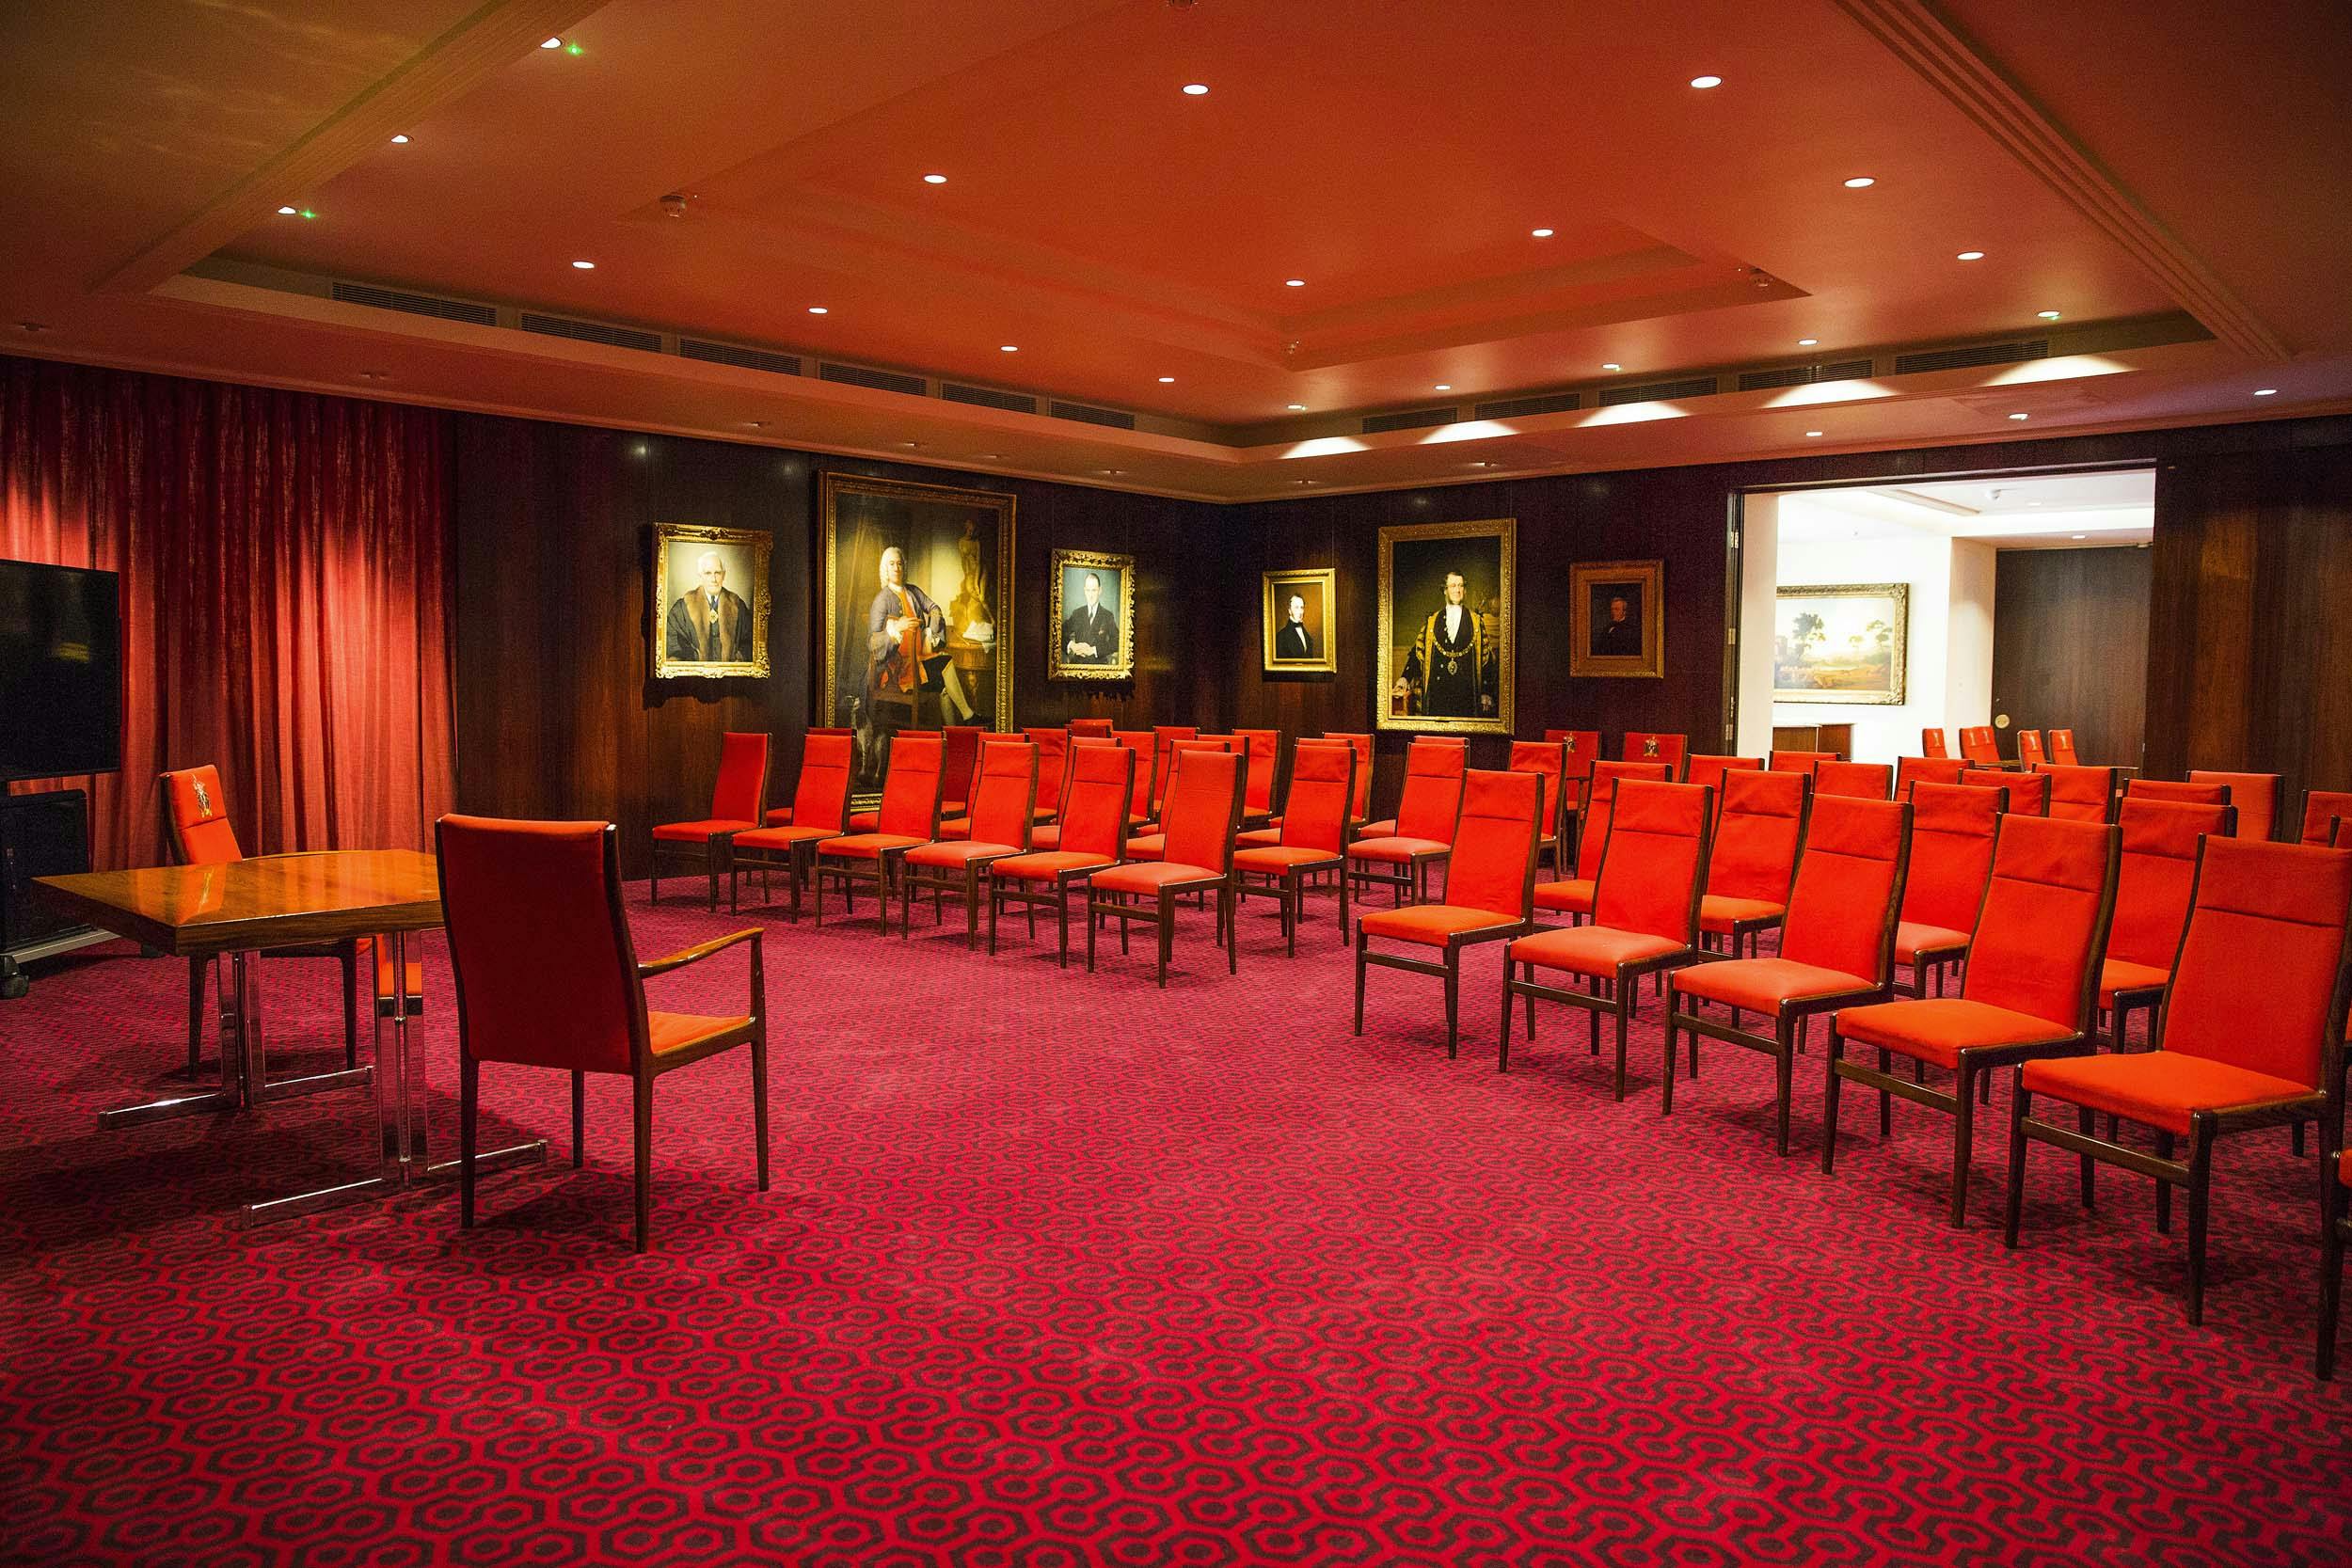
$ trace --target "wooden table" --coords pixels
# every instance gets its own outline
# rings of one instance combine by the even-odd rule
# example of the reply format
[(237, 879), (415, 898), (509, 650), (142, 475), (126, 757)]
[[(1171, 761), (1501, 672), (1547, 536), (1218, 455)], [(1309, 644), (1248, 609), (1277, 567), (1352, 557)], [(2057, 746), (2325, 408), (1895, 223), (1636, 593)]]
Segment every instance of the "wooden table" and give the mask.
[[(160, 867), (35, 879), (45, 898), (86, 922), (177, 958), (231, 957), (232, 985), (222, 1016), (221, 1083), (217, 1088), (102, 1113), (101, 1125), (122, 1126), (190, 1115), (250, 1111), (264, 1101), (374, 1082), (379, 1138), (377, 1173), (358, 1181), (246, 1206), (248, 1223), (315, 1211), (453, 1172), (458, 1162), (429, 1163), (425, 1110), (408, 1039), (407, 934), (442, 925), (437, 866), (433, 857), (413, 850), (361, 850), (257, 857), (217, 864)], [(384, 1008), (375, 1008), (374, 1064), (272, 1084), (268, 1081), (249, 960), (262, 948), (339, 941), (378, 935), (390, 945), (392, 1049), (386, 1051)], [(544, 1139), (478, 1155), (501, 1164), (545, 1158)]]

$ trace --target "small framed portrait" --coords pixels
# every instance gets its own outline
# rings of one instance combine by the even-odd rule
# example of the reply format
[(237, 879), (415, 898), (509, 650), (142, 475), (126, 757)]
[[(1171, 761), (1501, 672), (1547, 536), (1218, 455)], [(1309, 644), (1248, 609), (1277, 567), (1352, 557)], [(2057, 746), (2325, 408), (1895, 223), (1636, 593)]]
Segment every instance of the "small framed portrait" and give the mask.
[(723, 529), (684, 524), (659, 524), (653, 529), (651, 666), (655, 679), (743, 675), (765, 677), (771, 673), (769, 647), (771, 535), (765, 531)]
[(1570, 676), (1663, 677), (1663, 561), (1574, 562), (1570, 567)]
[(1336, 673), (1337, 621), (1334, 568), (1271, 571), (1262, 574), (1263, 646), (1263, 668), (1266, 673)]
[(1134, 558), (1130, 555), (1057, 549), (1051, 554), (1049, 624), (1055, 628), (1048, 648), (1048, 678), (1077, 680), (1129, 680), (1134, 674)]
[(1509, 735), (1514, 731), (1516, 519), (1503, 519), (1389, 527), (1379, 530), (1376, 727), (1386, 730)]
[(1793, 585), (1776, 590), (1772, 696), (1775, 702), (1816, 704), (1900, 705), (1905, 701), (1908, 606), (1908, 584)]

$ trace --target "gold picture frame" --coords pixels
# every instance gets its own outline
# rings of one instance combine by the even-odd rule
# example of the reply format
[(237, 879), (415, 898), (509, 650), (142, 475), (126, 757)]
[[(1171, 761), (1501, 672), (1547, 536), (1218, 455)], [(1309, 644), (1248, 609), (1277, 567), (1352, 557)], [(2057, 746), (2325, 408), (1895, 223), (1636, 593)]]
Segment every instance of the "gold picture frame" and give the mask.
[[(1378, 533), (1375, 727), (1385, 731), (1509, 735), (1515, 732), (1516, 518), (1382, 527)], [(1463, 604), (1474, 619), (1468, 634), (1456, 623), (1451, 651), (1438, 628), (1454, 575), (1463, 578)], [(1406, 594), (1406, 620), (1399, 624), (1397, 598)]]
[[(1907, 699), (1908, 583), (1788, 586), (1775, 589), (1772, 702), (1801, 704), (1901, 705)], [(1811, 642), (1824, 642), (1824, 657), (1812, 657)], [(1835, 650), (1843, 642), (1849, 651), (1841, 657)]]
[[(1336, 568), (1303, 568), (1262, 573), (1262, 617), (1263, 670), (1265, 673), (1335, 674), (1339, 620), (1336, 600)], [(1302, 605), (1297, 632), (1294, 635), (1288, 606), (1295, 597)]]
[[(649, 628), (650, 665), (654, 679), (739, 676), (767, 677), (771, 673), (768, 636), (771, 610), (770, 581), (772, 537), (765, 531), (669, 523), (653, 526), (651, 564), (652, 601)], [(706, 559), (716, 563), (715, 580), (703, 575)], [(715, 616), (707, 607), (715, 601), (720, 608)]]
[(1663, 678), (1664, 673), (1663, 633), (1664, 620), (1663, 563), (1661, 560), (1574, 562), (1569, 567), (1570, 628), (1568, 672), (1571, 677)]
[[(1136, 559), (1130, 554), (1056, 549), (1050, 555), (1047, 677), (1061, 680), (1124, 681), (1133, 679), (1136, 661), (1134, 599)], [(1096, 590), (1090, 597), (1084, 587), (1090, 578)]]

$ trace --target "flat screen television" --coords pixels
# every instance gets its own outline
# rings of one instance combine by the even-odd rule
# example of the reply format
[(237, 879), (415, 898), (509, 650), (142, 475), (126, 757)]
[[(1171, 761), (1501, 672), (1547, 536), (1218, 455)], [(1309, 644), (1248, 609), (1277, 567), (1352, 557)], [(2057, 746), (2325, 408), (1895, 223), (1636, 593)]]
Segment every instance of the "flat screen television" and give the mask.
[(121, 686), (119, 581), (116, 573), (0, 560), (0, 781), (116, 771), (120, 767)]

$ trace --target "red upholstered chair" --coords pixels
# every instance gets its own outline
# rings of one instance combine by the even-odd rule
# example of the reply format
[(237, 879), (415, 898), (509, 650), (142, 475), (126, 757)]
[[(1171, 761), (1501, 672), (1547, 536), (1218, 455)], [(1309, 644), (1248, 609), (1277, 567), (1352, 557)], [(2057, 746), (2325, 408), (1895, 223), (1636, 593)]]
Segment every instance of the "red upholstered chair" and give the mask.
[(1130, 809), (1131, 823), (1137, 824), (1152, 820), (1156, 806), (1155, 789), (1165, 793), (1166, 768), (1170, 759), (1160, 745), (1156, 733), (1149, 730), (1114, 730), (1110, 736), (1136, 752), (1138, 757), (1136, 787)]
[(1115, 734), (1114, 723), (1111, 720), (1095, 718), (1070, 719), (1065, 727), (1071, 737), (1109, 738)]
[[(1110, 736), (1082, 736), (1072, 734), (1069, 743), (1070, 752), (1062, 788), (1065, 800), (1069, 782), (1074, 776), (1076, 768), (1076, 752), (1082, 749), (1105, 747), (1130, 751), (1135, 750), (1127, 741)], [(1040, 852), (1058, 849), (1061, 828), (1058, 818), (1054, 822), (1041, 824), (1033, 830), (1031, 848)], [(1138, 772), (1138, 788), (1148, 786), (1148, 780)], [(1138, 758), (1138, 769), (1143, 765)]]
[(2050, 760), (2044, 748), (2041, 730), (2022, 729), (2016, 732), (2016, 759), (2021, 768), (2033, 768)]
[[(1274, 847), (1281, 844), (1287, 801), (1285, 794), (1284, 810), (1273, 812), (1264, 817), (1262, 825), (1246, 828), (1237, 837), (1238, 847)], [(1294, 770), (1296, 748), (1337, 747), (1347, 750), (1353, 755), (1359, 754), (1350, 737), (1302, 737), (1294, 749)], [(1351, 807), (1347, 817), (1351, 824), (1360, 819), (1360, 815)], [(1255, 815), (1248, 810), (1246, 800), (1245, 822), (1253, 820)], [(1371, 765), (1365, 760), (1359, 769), (1368, 776)], [(1362, 755), (1369, 756), (1369, 737), (1365, 736), (1366, 743)], [(1246, 732), (1254, 736), (1260, 732)]]
[(2125, 783), (2124, 797), (2126, 801), (2137, 799), (2168, 800), (2176, 802), (2217, 805), (2233, 803), (2231, 786), (2224, 783), (2169, 781), (2135, 777)]
[[(2093, 1162), (2107, 1162), (2158, 1180), (2158, 1229), (2169, 1229), (2170, 1186), (2185, 1186), (2189, 1204), (2188, 1319), (2201, 1323), (2206, 1225), (2214, 1143), (2221, 1136), (2320, 1116), (2330, 1138), (2322, 1146), (2341, 1173), (2344, 1068), (2341, 1030), (2352, 979), (2352, 855), (2332, 849), (2207, 835), (2202, 841), (2191, 906), (2162, 1011), (2156, 1050), (2026, 1063), (2012, 1107), (2005, 1240), (2013, 1248), (2020, 1226), (2026, 1144), (2035, 1140), (2069, 1149), (2080, 1157), (2081, 1201), (2091, 1202)], [(2093, 1114), (2103, 1112), (2154, 1131), (2155, 1155), (2091, 1135)], [(2075, 1107), (2077, 1126), (2069, 1130), (2030, 1114), (2036, 1095)], [(2174, 1139), (2185, 1136), (2191, 1145), (2186, 1162), (2174, 1160)], [(2335, 1196), (2325, 1180), (2323, 1204)]]
[[(472, 1228), (476, 1209), (480, 1064), (508, 1063), (565, 1070), (572, 1078), (573, 1166), (583, 1164), (586, 1073), (627, 1075), (633, 1084), (635, 1248), (649, 1246), (654, 1082), (658, 1077), (740, 1044), (749, 1045), (758, 1187), (769, 1187), (767, 1075), (762, 931), (741, 929), (653, 961), (638, 962), (624, 910), (615, 828), (597, 822), (517, 821), (449, 815), (435, 825), (439, 885), (457, 1003), (461, 1053), (461, 1227)], [(741, 1015), (711, 1016), (650, 1010), (643, 982), (749, 942), (748, 1009)]]
[(1908, 995), (1926, 997), (1928, 973), (1933, 972), (1936, 996), (1944, 995), (1947, 967), (1964, 959), (1973, 936), (1991, 871), (2003, 798), (1998, 791), (1973, 786), (1921, 784), (1909, 796), (1914, 811), (1911, 856), (1897, 931), (1896, 961), (1912, 969)]
[(1152, 732), (1159, 744), (1163, 747), (1174, 740), (1194, 738), (1201, 734), (1196, 726), (1184, 725), (1153, 725)]
[[(1661, 1110), (1672, 1113), (1678, 1032), (1690, 1032), (1694, 1080), (1697, 1037), (1719, 1039), (1772, 1055), (1776, 1067), (1776, 1148), (1788, 1155), (1794, 1058), (1813, 1015), (1891, 995), (1895, 927), (1906, 872), (1912, 807), (1904, 803), (1830, 798), (1814, 800), (1777, 957), (1725, 959), (1677, 969), (1669, 980), (1673, 998), (1665, 1040)], [(1736, 1021), (1748, 1010), (1772, 1020), (1770, 1035), (1742, 1028)], [(1732, 1022), (1720, 1022), (1698, 1010), (1708, 1002), (1732, 1010)]]
[(1692, 754), (1687, 760), (1685, 782), (1717, 789), (1719, 805), (1724, 776), (1730, 771), (1765, 770), (1765, 759), (1727, 755)]
[(864, 882), (874, 886), (880, 932), (888, 934), (888, 900), (904, 854), (914, 847), (938, 840), (945, 742), (937, 736), (917, 737), (902, 731), (892, 743), (875, 830), (819, 840), (815, 848), (816, 895), (815, 920), (822, 926), (827, 879), (839, 883), (850, 913), (854, 912), (855, 886)]
[[(2102, 953), (2113, 910), (2121, 831), (2112, 826), (2007, 814), (2002, 821), (1960, 996), (1908, 999), (1842, 1009), (1833, 1024), (1824, 1110), (1823, 1172), (1833, 1169), (1840, 1085), (1848, 1080), (1954, 1117), (1949, 1221), (1956, 1227), (1964, 1224), (1979, 1075), (2001, 1067), (2095, 1051), (2095, 1014)], [(1949, 1094), (1891, 1072), (1890, 1053), (1956, 1074)], [(1880, 1052), (1875, 1069), (1844, 1057), (1848, 1042)]]
[[(186, 865), (221, 864), (245, 859), (227, 810), (226, 795), (215, 767), (205, 765), (197, 768), (167, 771), (159, 776), (163, 821), (173, 863)], [(346, 1068), (357, 1068), (358, 963), (367, 958), (379, 972), (375, 993), (377, 1013), (389, 1017), (393, 1005), (389, 945), (370, 937), (353, 940), (270, 947), (259, 951), (262, 958), (332, 958), (342, 966)], [(191, 957), (188, 974), (188, 1073), (192, 1078), (200, 1071), (208, 970), (213, 974), (224, 1042), (230, 1032), (230, 990), (220, 978), (218, 958)], [(410, 961), (410, 1015), (421, 1010), (421, 964)]]
[[(1442, 901), (1375, 911), (1359, 916), (1357, 927), (1355, 1033), (1361, 1036), (1367, 966), (1376, 965), (1439, 976), (1444, 982), (1449, 1057), (1458, 1054), (1459, 962), (1464, 946), (1517, 937), (1530, 928), (1536, 846), (1540, 831), (1540, 784), (1533, 773), (1470, 770), (1461, 780), (1458, 821), (1450, 835), (1454, 850)], [(1375, 939), (1441, 950), (1437, 961), (1370, 948)]]
[(2071, 767), (2079, 765), (2074, 733), (2071, 728), (2062, 729), (2053, 728), (2048, 733), (2049, 761), (2055, 765)]
[[(810, 727), (803, 732), (803, 767), (806, 759), (806, 741), (817, 738), (841, 738), (853, 740), (855, 732), (851, 727)], [(762, 817), (762, 826), (789, 826), (796, 820), (794, 805), (788, 804), (767, 809)]]
[(811, 726), (803, 732), (803, 737), (819, 736), (853, 736), (855, 733), (854, 728), (848, 726)]
[(2122, 842), (2115, 911), (2099, 978), (2099, 1007), (2110, 1017), (2108, 1038), (2113, 1050), (2130, 1049), (2129, 1014), (2141, 1009), (2153, 1017), (2162, 1002), (2192, 902), (2200, 845), (2206, 835), (2233, 836), (2234, 807), (2135, 798), (2124, 802), (2121, 816)]
[(1166, 835), (1161, 820), (1166, 794), (1172, 789), (1174, 777), (1181, 772), (1183, 760), (1192, 752), (1239, 755), (1240, 744), (1234, 737), (1204, 735), (1169, 740), (1161, 755), (1162, 768), (1168, 776), (1163, 782), (1160, 800), (1154, 801), (1151, 821), (1131, 823), (1124, 857), (1127, 861), (1158, 861), (1164, 858)]
[(967, 947), (977, 946), (980, 882), (989, 863), (1029, 850), (1034, 824), (1033, 809), (1038, 779), (1038, 750), (1030, 740), (993, 737), (982, 745), (973, 787), (967, 833), (961, 838), (916, 845), (904, 852), (901, 883), (901, 939), (911, 935), (913, 900), (919, 890), (934, 893), (935, 920), (940, 912), (937, 895), (961, 892), (967, 913)]
[(1000, 912), (1007, 902), (1024, 905), (1033, 937), (1036, 909), (1049, 905), (1056, 909), (1059, 928), (1059, 961), (1066, 969), (1069, 952), (1069, 894), (1072, 883), (1123, 858), (1130, 805), (1138, 771), (1138, 752), (1126, 746), (1073, 742), (1071, 776), (1055, 848), (1033, 848), (1028, 852), (993, 861), (986, 867), (989, 880), (989, 952), (995, 953)]
[(2004, 769), (1970, 768), (1963, 771), (1960, 782), (1964, 785), (1995, 789), (2004, 791), (2003, 813), (2039, 816), (2047, 816), (2050, 784), (2047, 774), (2019, 772)]
[(942, 817), (962, 816), (965, 813), (981, 744), (988, 732), (985, 726), (953, 725), (943, 728)]
[(1701, 905), (1701, 941), (1714, 936), (1727, 939), (1730, 957), (1740, 957), (1743, 938), (1750, 957), (1756, 955), (1761, 932), (1781, 926), (1803, 843), (1812, 793), (1811, 779), (1800, 773), (1745, 770), (1724, 775)]
[[(1506, 951), (1498, 1069), (1507, 1070), (1514, 996), (1525, 997), (1530, 1044), (1534, 1038), (1534, 1002), (1540, 997), (1587, 1009), (1593, 1051), (1597, 1054), (1601, 1013), (1613, 1012), (1615, 1020), (1615, 1099), (1625, 1098), (1629, 1022), (1639, 1002), (1639, 980), (1697, 960), (1699, 902), (1709, 848), (1712, 789), (1707, 786), (1636, 780), (1621, 784), (1598, 874), (1593, 924), (1543, 930), (1515, 940)], [(1536, 970), (1558, 971), (1570, 977), (1567, 985), (1538, 984)], [(1585, 990), (1568, 989), (1580, 978)]]
[(1554, 866), (1558, 865), (1565, 816), (1564, 801), (1565, 749), (1561, 742), (1513, 741), (1509, 756), (1508, 770), (1534, 772), (1543, 785), (1539, 804), (1542, 825), (1539, 858), (1549, 854)]
[(1931, 759), (1947, 759), (1950, 755), (1946, 732), (1940, 727), (1925, 727), (1922, 732), (1922, 755)]
[(2048, 798), (2046, 814), (2054, 818), (2104, 823), (2111, 819), (2116, 795), (2116, 770), (2111, 768), (2088, 768), (2043, 763), (2036, 770), (2047, 780)]
[(1184, 894), (1216, 895), (1216, 929), (1228, 951), (1229, 974), (1237, 972), (1236, 886), (1232, 863), (1247, 782), (1246, 759), (1228, 749), (1196, 745), (1181, 752), (1163, 815), (1165, 845), (1156, 862), (1129, 862), (1097, 869), (1083, 878), (1087, 887), (1088, 971), (1095, 968), (1097, 928), (1104, 917), (1120, 921), (1121, 953), (1128, 951), (1128, 928), (1138, 920), (1154, 925), (1157, 938), (1157, 983), (1164, 989), (1172, 947), (1177, 896)]
[(719, 875), (727, 854), (733, 833), (760, 827), (770, 761), (770, 736), (763, 733), (728, 732), (723, 735), (720, 768), (707, 818), (657, 824), (651, 832), (649, 902), (658, 904), (663, 847), (699, 850), (707, 872), (709, 910), (717, 911)]
[(1245, 761), (1244, 823), (1269, 824), (1274, 808), (1275, 791), (1280, 758), (1280, 731), (1272, 729), (1236, 729), (1232, 733)]
[[(1463, 754), (1467, 768), (1467, 742), (1463, 737), (1443, 736), (1425, 736), (1409, 742), (1407, 752), (1407, 776), (1410, 776), (1410, 758), (1414, 748), (1427, 748), (1453, 751)], [(1397, 816), (1359, 823), (1355, 836), (1368, 838), (1394, 836), (1397, 832)]]
[(1594, 767), (1577, 836), (1575, 876), (1536, 885), (1533, 895), (1537, 910), (1566, 913), (1575, 919), (1591, 914), (1601, 856), (1609, 832), (1616, 789), (1626, 780), (1673, 782), (1671, 766), (1665, 763), (1601, 762)]
[(1991, 725), (1963, 726), (1959, 731), (1962, 757), (1974, 767), (1999, 767), (2002, 761), (1999, 751), (1997, 731)]
[(1796, 772), (1811, 776), (1822, 763), (1839, 761), (1838, 752), (1823, 751), (1786, 751), (1774, 750), (1769, 754), (1768, 770)]
[[(889, 757), (898, 739), (928, 740), (941, 741), (944, 749), (945, 736), (941, 730), (900, 730), (889, 733), (884, 744), (884, 769), (886, 778)], [(851, 833), (864, 833), (877, 831), (881, 812), (877, 809), (851, 810), (847, 819), (846, 832)]]
[(1327, 732), (1321, 738), (1331, 741), (1346, 741), (1357, 755), (1357, 771), (1354, 800), (1350, 809), (1350, 825), (1351, 836), (1369, 821), (1375, 768), (1373, 735), (1369, 733)]
[(736, 833), (729, 857), (729, 911), (739, 911), (739, 873), (759, 870), (765, 895), (767, 872), (780, 868), (787, 872), (790, 893), (789, 920), (798, 921), (802, 888), (814, 859), (816, 844), (844, 832), (850, 788), (854, 742), (852, 735), (811, 733), (803, 743), (801, 769), (787, 822)]
[(2230, 788), (2229, 802), (2237, 809), (2238, 823), (2235, 837), (2265, 841), (2271, 839), (2280, 813), (2281, 775), (2275, 773), (2221, 771), (2191, 769), (2187, 778), (2191, 784), (2223, 784)]
[(1883, 764), (1826, 760), (1818, 764), (1814, 773), (1815, 791), (1820, 796), (1841, 796), (1881, 800), (1888, 800), (1892, 792), (1892, 766)]
[[(1343, 870), (1346, 834), (1355, 788), (1358, 757), (1353, 746), (1303, 740), (1295, 748), (1281, 827), (1263, 831), (1279, 834), (1276, 844), (1248, 843), (1235, 849), (1236, 898), (1270, 894), (1279, 901), (1287, 954), (1294, 958), (1306, 877)], [(1339, 878), (1339, 924), (1343, 942), (1346, 942), (1349, 921), (1348, 882), (1343, 875)]]
[(1369, 885), (1389, 885), (1399, 903), (1408, 891), (1417, 898), (1425, 896), (1427, 867), (1449, 858), (1464, 787), (1467, 750), (1440, 739), (1415, 739), (1407, 749), (1406, 775), (1391, 833), (1377, 834), (1372, 831), (1385, 824), (1373, 824), (1348, 847), (1345, 875), (1357, 884), (1357, 897)]
[(1959, 784), (1968, 765), (1957, 758), (1906, 757), (1898, 760), (1895, 784), (1895, 799), (1910, 799), (1913, 785), (1919, 783), (1933, 783), (1941, 784)]
[(1622, 737), (1621, 759), (1628, 762), (1665, 763), (1672, 771), (1671, 777), (1677, 780), (1681, 777), (1687, 754), (1687, 738), (1686, 735), (1647, 732), (1626, 732)]
[(1065, 782), (1071, 736), (1069, 731), (1060, 727), (1028, 727), (1022, 734), (1037, 748), (1036, 796), (1033, 807), (1033, 821), (1049, 823), (1058, 813), (1061, 790)]
[(2339, 818), (2352, 818), (2352, 791), (2312, 790), (2308, 791), (2298, 841), (2307, 844), (2328, 845), (2330, 840), (2331, 822)]

